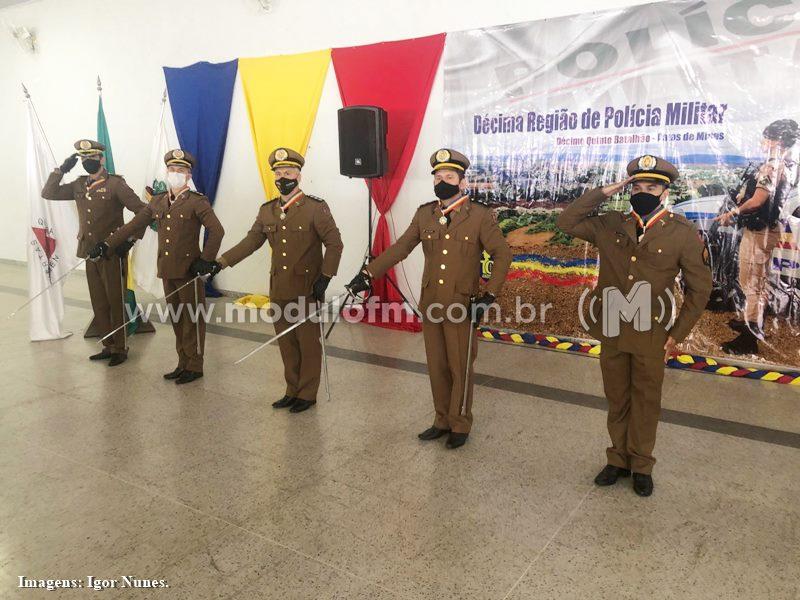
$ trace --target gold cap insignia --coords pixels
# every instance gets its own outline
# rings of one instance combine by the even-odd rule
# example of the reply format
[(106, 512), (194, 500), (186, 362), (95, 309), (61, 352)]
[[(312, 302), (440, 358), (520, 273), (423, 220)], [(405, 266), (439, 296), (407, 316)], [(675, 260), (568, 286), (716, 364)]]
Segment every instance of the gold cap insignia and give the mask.
[(451, 159), (451, 153), (446, 149), (442, 149), (436, 152), (435, 158), (437, 162), (445, 162)]
[(657, 159), (653, 156), (649, 155), (644, 155), (639, 159), (638, 164), (639, 169), (647, 171), (654, 169), (657, 163)]
[(179, 149), (173, 151), (173, 157), (177, 159), (182, 159), (186, 156), (185, 155), (184, 151), (183, 151)]
[(87, 140), (81, 140), (79, 145), (81, 150), (87, 150), (91, 149), (91, 142)]
[(276, 159), (280, 161), (286, 160), (288, 157), (288, 152), (284, 149), (282, 148), (275, 151), (275, 159)]

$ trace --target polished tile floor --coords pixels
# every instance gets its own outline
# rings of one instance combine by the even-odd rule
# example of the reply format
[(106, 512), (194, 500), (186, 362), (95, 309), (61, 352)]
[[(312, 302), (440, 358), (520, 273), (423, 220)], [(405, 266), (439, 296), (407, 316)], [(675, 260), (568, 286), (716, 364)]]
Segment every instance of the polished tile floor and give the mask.
[[(329, 344), (332, 399), (299, 416), (269, 408), (282, 391), (279, 352), (272, 346), (237, 367), (232, 363), (267, 337), (267, 325), (210, 325), (204, 380), (180, 388), (160, 378), (175, 366), (174, 341), (169, 327), (130, 339), (130, 361), (113, 369), (86, 359), (98, 346), (80, 335), (90, 316), (85, 280), (78, 273), (66, 284), (66, 325), (77, 333), (62, 341), (29, 343), (26, 313), (0, 323), (3, 378), (0, 399), (0, 598), (79, 598), (88, 590), (43, 591), (17, 588), (19, 575), (34, 579), (143, 578), (166, 580), (170, 588), (108, 590), (100, 597), (193, 599), (460, 598), (800, 599), (800, 388), (669, 370), (666, 376), (663, 420), (656, 449), (655, 494), (646, 500), (635, 496), (627, 482), (609, 489), (594, 488), (592, 478), (603, 464), (606, 438), (599, 365), (596, 359), (481, 342), (474, 432), (465, 448), (449, 452), (441, 442), (420, 443), (415, 434), (433, 422), (421, 336), (355, 325), (338, 325)], [(0, 316), (9, 313), (25, 300), (25, 267), (0, 263)]]

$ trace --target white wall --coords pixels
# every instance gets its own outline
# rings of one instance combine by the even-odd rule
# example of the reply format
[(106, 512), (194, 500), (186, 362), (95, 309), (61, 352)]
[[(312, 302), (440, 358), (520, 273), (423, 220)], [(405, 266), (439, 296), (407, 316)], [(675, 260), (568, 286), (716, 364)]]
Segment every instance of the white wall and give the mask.
[[(519, 0), (272, 0), (273, 11), (265, 14), (256, 0), (195, 0), (183, 3), (152, 0), (35, 0), (0, 10), (0, 22), (28, 27), (37, 33), (39, 48), (35, 55), (25, 54), (3, 27), (0, 31), (0, 174), (3, 217), (0, 221), (0, 258), (24, 260), (26, 239), (25, 172), (26, 117), (20, 81), (28, 86), (58, 161), (72, 152), (72, 143), (81, 136), (94, 137), (96, 130), (96, 76), (102, 76), (105, 106), (117, 169), (136, 190), (141, 188), (164, 87), (162, 66), (183, 66), (202, 60), (216, 62), (242, 57), (288, 54), (330, 47), (358, 45), (637, 4), (642, 0), (568, 0), (561, 2)], [(341, 105), (332, 66), (326, 81), (304, 171), (303, 189), (329, 201), (344, 238), (345, 252), (338, 276), (329, 290), (337, 293), (357, 270), (366, 248), (366, 191), (363, 182), (339, 176), (336, 111)], [(223, 251), (243, 237), (264, 199), (257, 169), (241, 85), (236, 81), (229, 132), (216, 209), (226, 229)], [(442, 68), (435, 81), (416, 153), (392, 215), (398, 233), (402, 232), (418, 205), (433, 198), (427, 160), (431, 151), (447, 142), (442, 136)], [(266, 292), (266, 248), (238, 266), (219, 275), (221, 289)], [(415, 297), (422, 268), (419, 249), (404, 264)]]

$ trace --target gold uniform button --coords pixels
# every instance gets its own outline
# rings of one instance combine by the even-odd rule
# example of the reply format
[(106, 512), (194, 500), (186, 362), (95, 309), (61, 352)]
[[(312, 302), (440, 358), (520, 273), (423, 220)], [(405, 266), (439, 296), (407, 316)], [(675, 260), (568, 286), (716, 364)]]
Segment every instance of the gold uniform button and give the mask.
[(281, 268), (283, 268), (283, 270), (287, 270), (287, 266), (285, 265)]
[(287, 240), (286, 239), (282, 239), (282, 243), (286, 244), (287, 242)]
[(91, 224), (91, 221), (87, 220), (87, 224)]
[(298, 229), (301, 230), (302, 230), (302, 226), (298, 226)]
[(179, 217), (182, 218), (183, 218), (183, 214), (180, 214)]
[(282, 252), (282, 256), (285, 256), (283, 257), (287, 256), (286, 252)]
[(445, 255), (448, 254), (448, 250), (446, 249), (445, 249), (441, 252)]
[(165, 256), (169, 256), (169, 252), (167, 251), (164, 252)]
[(631, 260), (632, 262), (636, 262), (637, 258), (636, 256), (631, 256)]
[(438, 282), (440, 284), (444, 284), (444, 280), (443, 279), (439, 279)]
[(446, 234), (445, 237), (445, 239), (450, 239), (450, 234)]
[(662, 253), (662, 249), (660, 247), (657, 251), (658, 253)]
[(166, 230), (169, 231), (172, 229), (168, 226), (167, 228), (166, 226)]
[(464, 240), (467, 241), (469, 240), (469, 237), (467, 236), (465, 236)]
[(427, 237), (428, 237), (429, 240), (431, 237), (430, 233)]
[(165, 241), (166, 243), (170, 243), (168, 242), (171, 240), (167, 239)]
[(634, 276), (633, 275), (629, 275), (628, 278), (629, 280), (633, 280), (634, 278)]
[(282, 225), (282, 230), (285, 230), (286, 228), (285, 224), (283, 227)]
[(92, 212), (90, 208), (86, 210), (89, 212), (90, 214)]
[(91, 236), (92, 236), (92, 232), (88, 232), (88, 235)]
[(443, 270), (446, 269), (446, 265), (445, 264), (441, 264), (440, 268)]
[(309, 269), (305, 269), (305, 272), (308, 273), (309, 271)]
[(171, 217), (171, 216), (169, 213), (167, 216), (167, 219), (170, 219)]

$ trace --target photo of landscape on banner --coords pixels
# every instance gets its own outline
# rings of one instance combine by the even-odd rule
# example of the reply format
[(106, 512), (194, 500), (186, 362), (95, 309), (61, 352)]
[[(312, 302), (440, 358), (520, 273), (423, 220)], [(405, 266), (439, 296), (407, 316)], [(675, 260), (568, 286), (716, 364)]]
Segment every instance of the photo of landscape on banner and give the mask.
[[(599, 266), (596, 248), (557, 229), (555, 220), (562, 209), (588, 189), (624, 180), (628, 161), (646, 154), (662, 157), (676, 165), (681, 175), (669, 190), (670, 210), (688, 218), (699, 230), (715, 286), (707, 310), (680, 349), (691, 354), (731, 359), (733, 355), (720, 347), (740, 335), (743, 321), (756, 341), (756, 352), (739, 353), (733, 358), (800, 367), (800, 202), (797, 194), (800, 106), (800, 22), (795, 1), (716, 0), (668, 2), (448, 34), (444, 63), (444, 132), (446, 145), (463, 151), (473, 161), (468, 175), (471, 195), (490, 203), (515, 256), (500, 302), (504, 321), (491, 324), (506, 329), (585, 339), (589, 337), (579, 319), (579, 301), (584, 290), (595, 285)], [(768, 198), (754, 214), (727, 221), (716, 218), (749, 200), (759, 186), (768, 189)], [(552, 304), (542, 321), (514, 322), (515, 303)], [(629, 211), (628, 191), (607, 201), (599, 211)], [(745, 298), (762, 297), (758, 316), (745, 309)], [(680, 305), (680, 275), (674, 289)]]

